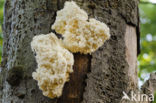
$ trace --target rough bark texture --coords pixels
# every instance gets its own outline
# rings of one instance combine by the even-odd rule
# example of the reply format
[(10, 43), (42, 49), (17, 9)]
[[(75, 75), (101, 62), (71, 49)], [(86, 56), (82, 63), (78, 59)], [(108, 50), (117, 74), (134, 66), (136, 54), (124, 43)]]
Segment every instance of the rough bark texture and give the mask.
[[(156, 91), (156, 71), (155, 73), (151, 73), (150, 76), (150, 77), (144, 84), (141, 88), (141, 92), (150, 96), (150, 95), (155, 93)], [(151, 103), (149, 102), (144, 102), (147, 103)]]
[[(138, 0), (75, 0), (79, 6), (85, 10), (89, 15), (89, 16), (106, 23), (109, 27), (111, 32), (111, 39), (109, 40), (101, 47), (95, 52), (89, 55), (74, 54), (75, 63), (74, 66), (74, 73), (70, 77), (70, 81), (64, 86), (63, 94), (60, 98), (52, 99), (43, 96), (41, 91), (38, 89), (37, 82), (32, 79), (32, 73), (36, 68), (36, 64), (35, 59), (30, 47), (30, 43), (34, 35), (36, 35), (49, 33), (51, 30), (51, 25), (54, 21), (56, 16), (56, 11), (62, 8), (66, 0), (6, 0), (5, 6), (4, 17), (3, 32), (4, 36), (3, 51), (2, 70), (2, 74), (1, 98), (1, 103), (81, 103), (120, 103), (121, 99), (123, 95), (122, 92), (124, 91), (128, 93), (132, 90), (137, 90), (137, 78), (136, 59), (138, 48), (137, 43), (139, 39)], [(13, 68), (18, 68), (22, 68), (20, 70), (24, 75), (20, 78), (18, 78), (20, 82), (15, 85), (9, 85), (13, 83), (8, 83), (10, 73), (15, 73), (13, 72), (8, 72)], [(135, 45), (135, 49), (131, 50), (132, 46), (131, 41)], [(16, 72), (12, 78), (19, 76)]]

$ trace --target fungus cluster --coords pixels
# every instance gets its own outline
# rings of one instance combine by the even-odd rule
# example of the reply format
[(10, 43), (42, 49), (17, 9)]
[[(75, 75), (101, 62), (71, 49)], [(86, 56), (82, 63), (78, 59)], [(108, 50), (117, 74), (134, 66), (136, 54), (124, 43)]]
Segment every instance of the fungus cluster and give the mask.
[(90, 53), (95, 51), (101, 46), (102, 46), (105, 41), (109, 39), (110, 35), (109, 33), (109, 29), (106, 24), (96, 20), (97, 19), (92, 18), (88, 20), (88, 16), (86, 12), (78, 7), (75, 2), (66, 2), (64, 8), (61, 10), (57, 12), (56, 22), (52, 25), (52, 29), (53, 29), (64, 37), (64, 39), (58, 39), (54, 33), (52, 33), (44, 35), (45, 34), (39, 35), (34, 37), (31, 43), (32, 50), (36, 53), (36, 60), (38, 64), (37, 67), (36, 72), (33, 72), (33, 78), (38, 81), (38, 85), (41, 90), (43, 91), (43, 95), (53, 98), (58, 97), (62, 95), (62, 90), (64, 86), (65, 82), (69, 81), (69, 74), (73, 72), (72, 65), (73, 67), (74, 62), (73, 53), (79, 52), (85, 54)]
[(49, 33), (51, 34), (35, 36), (33, 39), (33, 41), (31, 43), (32, 50), (36, 53), (36, 60), (38, 65), (37, 71), (32, 73), (33, 78), (38, 81), (38, 85), (41, 90), (43, 91), (43, 95), (47, 96), (51, 98), (57, 97), (61, 96), (63, 87), (65, 83), (65, 82), (69, 80), (69, 73), (73, 72), (73, 71), (72, 67), (74, 62), (73, 55), (73, 54), (63, 47), (62, 46), (61, 42), (53, 33)]
[(109, 29), (106, 24), (103, 23), (93, 18), (89, 19), (89, 21), (86, 20), (88, 20), (88, 16), (86, 12), (79, 7), (73, 2), (66, 2), (65, 5), (64, 9), (61, 10), (57, 12), (57, 15), (55, 23), (52, 25), (52, 29), (54, 29), (57, 33), (62, 34), (64, 38), (63, 42), (66, 48), (72, 52), (74, 53), (79, 52), (85, 54), (90, 53), (96, 51), (99, 47), (103, 45), (103, 44), (110, 36)]

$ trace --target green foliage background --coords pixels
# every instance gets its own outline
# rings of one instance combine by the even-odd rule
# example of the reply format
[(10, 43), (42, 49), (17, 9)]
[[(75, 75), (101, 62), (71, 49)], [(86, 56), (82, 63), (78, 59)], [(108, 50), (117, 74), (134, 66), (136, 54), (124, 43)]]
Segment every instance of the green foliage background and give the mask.
[(4, 0), (0, 0), (0, 60), (1, 62), (2, 50), (2, 39), (3, 41), (2, 36), (2, 28), (3, 14), (3, 8)]
[[(148, 3), (141, 3), (144, 2), (150, 2), (147, 0), (141, 0), (141, 2), (139, 6), (140, 10), (140, 14), (141, 28), (141, 38), (140, 36), (141, 42), (140, 40), (141, 46), (141, 53), (138, 57), (138, 68), (139, 70), (138, 75), (140, 79), (139, 80), (140, 84), (142, 84), (147, 78), (148, 80), (149, 75), (148, 74), (152, 72), (156, 72), (156, 4)], [(2, 30), (3, 12), (3, 8), (4, 0), (0, 0), (0, 60), (1, 62), (2, 50), (2, 39), (3, 41), (2, 34)]]
[[(144, 76), (141, 75), (143, 74), (153, 72), (155, 72), (156, 70), (156, 4), (149, 3), (149, 4), (140, 3), (139, 8), (140, 6), (140, 13), (141, 29), (141, 53), (138, 58), (139, 70), (139, 76), (141, 80), (144, 80)], [(141, 0), (144, 1), (146, 0)]]
[[(138, 68), (139, 70), (138, 75), (140, 79), (140, 83), (142, 81), (141, 85), (146, 80), (147, 80), (149, 76), (149, 73), (154, 72), (156, 72), (156, 4), (152, 3), (146, 3), (144, 2), (149, 2), (149, 0), (141, 0), (139, 7), (140, 9), (140, 13), (141, 29), (141, 38), (140, 36), (141, 42), (140, 40), (141, 46), (141, 53), (138, 58)], [(156, 92), (155, 95), (155, 101), (152, 103), (156, 103)]]

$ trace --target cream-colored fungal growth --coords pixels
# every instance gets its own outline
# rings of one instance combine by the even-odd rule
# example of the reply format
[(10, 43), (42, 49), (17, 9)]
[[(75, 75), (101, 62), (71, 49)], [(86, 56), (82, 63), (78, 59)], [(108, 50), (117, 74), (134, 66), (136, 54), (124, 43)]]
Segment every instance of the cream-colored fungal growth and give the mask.
[(93, 52), (103, 45), (104, 42), (110, 38), (110, 33), (109, 29), (106, 24), (96, 20), (97, 19), (89, 19), (89, 21), (87, 21), (88, 19), (87, 13), (83, 10), (78, 7), (74, 2), (66, 2), (65, 5), (65, 7), (61, 10), (57, 12), (57, 15), (55, 23), (52, 25), (52, 29), (53, 29), (58, 33), (62, 34), (64, 38), (63, 42), (65, 47), (66, 48), (72, 52), (78, 52), (86, 54), (89, 53)]
[(88, 17), (87, 13), (75, 4), (75, 2), (71, 1), (73, 2), (67, 2), (69, 1), (65, 2), (65, 4), (64, 9), (61, 10), (57, 12), (57, 15), (56, 20), (52, 27), (53, 30), (54, 28), (56, 32), (61, 34), (65, 34), (64, 33), (69, 26), (69, 21), (70, 19), (77, 20), (84, 20), (84, 21), (88, 19)]
[(43, 91), (43, 95), (53, 98), (61, 96), (63, 87), (64, 87), (65, 81), (66, 83), (69, 79), (69, 74), (74, 71), (73, 70), (72, 67), (74, 62), (73, 55), (73, 54), (63, 47), (61, 41), (52, 33), (45, 35), (44, 34), (37, 36), (34, 37), (32, 43), (31, 41), (31, 46), (32, 50), (36, 53), (36, 60), (38, 64), (36, 72), (33, 72), (33, 78), (38, 81), (38, 85), (41, 90)]

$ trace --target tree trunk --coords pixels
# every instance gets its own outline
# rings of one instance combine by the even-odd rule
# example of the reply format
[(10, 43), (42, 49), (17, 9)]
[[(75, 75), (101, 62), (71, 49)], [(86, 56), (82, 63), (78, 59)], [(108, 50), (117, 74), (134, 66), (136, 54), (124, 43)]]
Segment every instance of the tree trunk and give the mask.
[[(65, 84), (63, 91), (63, 95), (59, 98), (51, 99), (43, 96), (41, 91), (38, 87), (36, 81), (32, 79), (32, 72), (37, 68), (35, 59), (30, 46), (30, 43), (34, 35), (45, 34), (51, 32), (51, 26), (54, 22), (56, 15), (56, 11), (63, 8), (64, 2), (67, 0), (6, 0), (5, 4), (3, 30), (4, 43), (3, 44), (2, 71), (1, 80), (2, 84), (0, 90), (1, 88), (1, 99), (0, 103), (67, 103), (119, 103), (121, 102), (126, 103), (121, 100), (123, 95), (122, 92), (124, 91), (128, 93), (133, 90), (133, 91), (137, 91), (137, 70), (136, 66), (137, 60), (137, 52), (139, 52), (139, 31), (138, 0), (74, 0), (78, 5), (88, 13), (89, 17), (93, 17), (100, 21), (104, 22), (109, 26), (111, 35), (111, 39), (109, 40), (101, 47), (95, 52), (89, 55), (83, 55), (78, 53), (74, 54), (75, 63), (74, 66), (74, 73), (71, 74), (69, 82)], [(11, 69), (18, 68), (18, 72)]]

